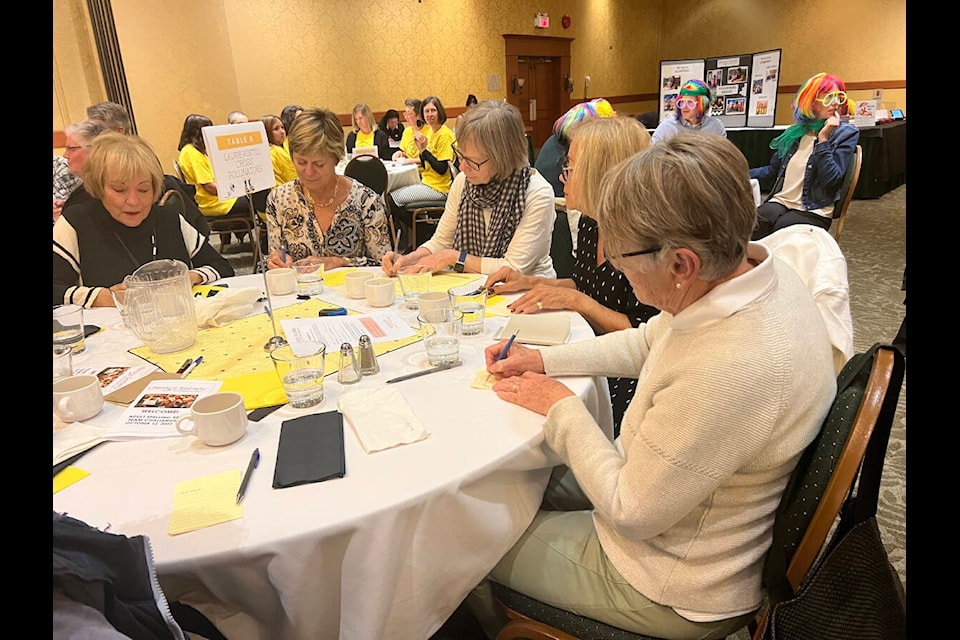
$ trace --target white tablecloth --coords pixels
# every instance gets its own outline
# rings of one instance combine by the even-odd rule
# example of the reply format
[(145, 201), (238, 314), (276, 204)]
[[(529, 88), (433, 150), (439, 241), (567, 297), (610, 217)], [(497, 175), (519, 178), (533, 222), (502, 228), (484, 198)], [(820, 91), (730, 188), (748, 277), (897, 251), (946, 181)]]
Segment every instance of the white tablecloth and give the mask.
[[(387, 171), (387, 181), (386, 194), (401, 187), (413, 185), (420, 183), (420, 176), (416, 164), (398, 164), (391, 161), (383, 161)], [(336, 170), (338, 174), (343, 175), (346, 163), (342, 162), (337, 165)]]
[[(469, 388), (475, 373), (483, 367), (483, 350), (508, 319), (488, 316), (482, 336), (464, 337), (461, 349), (464, 366), (395, 385), (431, 434), (423, 441), (366, 455), (349, 425), (345, 423), (346, 477), (274, 491), (272, 481), (281, 421), (301, 414), (334, 410), (343, 388), (332, 375), (325, 380), (325, 401), (314, 411), (283, 408), (250, 427), (242, 440), (222, 448), (205, 447), (190, 437), (105, 443), (76, 463), (91, 475), (54, 495), (53, 508), (118, 534), (149, 536), (162, 586), (168, 598), (196, 605), (232, 640), (301, 639), (357, 639), (422, 640), (430, 636), (521, 535), (536, 512), (555, 457), (543, 443), (540, 415), (499, 400), (493, 392)], [(261, 460), (245, 495), (242, 519), (175, 536), (167, 535), (175, 484), (231, 469), (244, 469), (254, 447), (260, 448)], [(114, 309), (92, 309), (86, 319), (107, 329), (87, 340), (87, 352), (77, 357), (78, 367), (144, 362), (124, 350), (140, 343), (122, 328)], [(421, 342), (380, 357), (381, 372), (346, 390), (375, 387), (391, 377), (427, 366)], [(602, 378), (564, 378), (611, 434), (608, 386)], [(340, 289), (328, 287), (319, 298), (368, 312), (365, 301), (347, 300)], [(574, 342), (594, 335), (581, 316), (571, 313)], [(260, 275), (230, 278), (231, 287), (264, 285)], [(90, 423), (104, 423), (120, 415), (122, 407), (110, 405)], [(412, 324), (415, 312), (402, 309), (399, 297), (393, 308)], [(274, 299), (275, 307), (296, 302), (294, 295)]]

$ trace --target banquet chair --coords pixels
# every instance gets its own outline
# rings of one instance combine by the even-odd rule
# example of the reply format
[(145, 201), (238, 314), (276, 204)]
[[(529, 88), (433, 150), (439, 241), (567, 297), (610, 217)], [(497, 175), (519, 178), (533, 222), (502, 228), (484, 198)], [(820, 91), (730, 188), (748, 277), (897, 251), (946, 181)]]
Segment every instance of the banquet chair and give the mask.
[[(384, 164), (376, 156), (368, 155), (355, 156), (348, 162), (344, 170), (344, 175), (354, 179), (366, 186), (382, 197), (387, 189), (388, 175)], [(390, 232), (392, 245), (396, 251), (398, 243), (398, 236), (392, 215), (388, 209), (386, 216)], [(388, 207), (384, 198), (384, 208)]]
[(840, 193), (843, 194), (834, 209), (832, 218), (836, 221), (835, 228), (831, 227), (835, 240), (839, 243), (848, 209), (858, 182), (862, 164), (862, 147), (857, 144), (855, 155), (848, 168), (843, 180)]
[[(781, 562), (791, 591), (796, 592), (815, 567), (814, 563), (824, 546), (842, 505), (852, 489), (871, 437), (882, 438), (884, 448), (894, 419), (894, 411), (903, 381), (903, 355), (889, 345), (876, 345), (869, 352), (855, 356), (838, 376), (838, 393), (819, 432), (805, 450), (791, 475), (781, 500), (774, 526), (773, 545), (765, 561), (764, 574), (777, 575)], [(653, 638), (614, 627), (592, 619), (559, 609), (491, 581), (494, 596), (510, 620), (497, 634), (496, 640), (569, 640), (602, 638), (606, 640), (658, 640)], [(765, 603), (749, 626), (753, 640), (762, 640), (767, 620), (769, 602)], [(863, 358), (873, 357), (868, 376), (856, 375)]]
[(552, 233), (550, 253), (557, 279), (572, 278), (575, 262), (573, 238), (564, 198), (555, 198), (555, 209), (556, 217)]

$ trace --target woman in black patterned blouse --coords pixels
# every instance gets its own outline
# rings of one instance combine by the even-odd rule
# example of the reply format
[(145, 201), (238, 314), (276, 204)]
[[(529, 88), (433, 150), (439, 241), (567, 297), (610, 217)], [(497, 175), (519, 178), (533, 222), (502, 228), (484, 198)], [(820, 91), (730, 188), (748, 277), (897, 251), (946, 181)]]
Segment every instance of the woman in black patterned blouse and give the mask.
[[(513, 313), (534, 313), (545, 310), (563, 309), (577, 311), (587, 320), (597, 335), (638, 326), (659, 311), (639, 302), (625, 276), (608, 262), (603, 251), (603, 242), (595, 217), (601, 179), (612, 167), (650, 146), (650, 135), (634, 118), (614, 117), (586, 121), (573, 127), (570, 136), (571, 142), (566, 165), (561, 176), (567, 208), (581, 212), (578, 228), (576, 255), (573, 277), (568, 279), (554, 279), (526, 276), (508, 268), (501, 269), (488, 278), (486, 286), (498, 293), (528, 291), (508, 306)], [(612, 401), (615, 437), (619, 432), (620, 422), (636, 388), (636, 379), (608, 378)]]
[(295, 260), (313, 257), (324, 264), (326, 269), (348, 266), (378, 265), (391, 246), (385, 209), (381, 199), (373, 190), (348, 177), (338, 175), (334, 169), (345, 154), (343, 129), (336, 114), (324, 109), (308, 109), (295, 119), (288, 137), (290, 153), (298, 179), (273, 188), (267, 200), (266, 213), (268, 232), (268, 268), (290, 267)]

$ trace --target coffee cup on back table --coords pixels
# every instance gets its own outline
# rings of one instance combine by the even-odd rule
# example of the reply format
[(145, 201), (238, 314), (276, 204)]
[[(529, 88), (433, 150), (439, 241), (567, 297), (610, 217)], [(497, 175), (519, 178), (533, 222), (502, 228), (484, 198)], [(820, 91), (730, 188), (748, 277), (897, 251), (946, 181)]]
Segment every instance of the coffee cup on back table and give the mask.
[[(179, 432), (186, 435), (195, 435), (207, 446), (223, 446), (239, 440), (246, 432), (248, 421), (242, 394), (234, 392), (221, 392), (198, 398), (191, 406), (189, 413), (179, 417), (176, 422), (176, 427)], [(191, 427), (184, 426), (186, 422), (192, 423)]]
[(53, 385), (53, 409), (57, 416), (67, 422), (82, 421), (93, 417), (100, 413), (104, 402), (99, 379), (96, 375), (73, 375), (56, 380)]

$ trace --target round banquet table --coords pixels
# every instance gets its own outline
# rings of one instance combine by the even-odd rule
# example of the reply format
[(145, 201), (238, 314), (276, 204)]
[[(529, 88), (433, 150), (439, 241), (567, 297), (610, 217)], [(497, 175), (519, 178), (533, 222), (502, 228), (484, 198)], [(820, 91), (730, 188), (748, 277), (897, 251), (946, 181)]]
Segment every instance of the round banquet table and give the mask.
[[(343, 478), (275, 490), (272, 485), (281, 422), (295, 416), (336, 410), (341, 392), (380, 386), (389, 378), (427, 367), (421, 341), (377, 357), (382, 371), (346, 388), (337, 382), (335, 373), (325, 379), (325, 400), (316, 408), (295, 410), (286, 405), (258, 422), (250, 422), (246, 436), (226, 447), (206, 447), (190, 436), (106, 442), (74, 463), (90, 475), (54, 494), (53, 508), (116, 534), (149, 536), (160, 581), (169, 601), (179, 600), (199, 608), (231, 640), (339, 638), (343, 640), (424, 640), (434, 633), (525, 530), (538, 509), (551, 467), (559, 461), (543, 442), (542, 416), (500, 400), (493, 392), (469, 387), (477, 371), (484, 367), (483, 351), (508, 318), (488, 315), (482, 335), (462, 337), (461, 367), (394, 384), (430, 434), (425, 440), (368, 454), (344, 419), (346, 474)], [(255, 446), (262, 456), (244, 497), (242, 518), (174, 536), (168, 534), (174, 490), (177, 483), (245, 467)], [(127, 351), (142, 344), (124, 328), (114, 308), (95, 308), (86, 312), (86, 320), (105, 329), (87, 340), (87, 351), (75, 358), (75, 367), (143, 365), (145, 361)], [(613, 430), (608, 389), (604, 378), (568, 377), (562, 380), (580, 396), (609, 437)], [(364, 302), (345, 298), (342, 286), (328, 286), (316, 297), (363, 313), (375, 311)], [(594, 336), (587, 322), (573, 312), (555, 312), (571, 316), (571, 342)], [(103, 427), (122, 413), (124, 407), (106, 404), (103, 412), (85, 424)], [(263, 287), (262, 275), (227, 278), (230, 287)], [(391, 308), (414, 327), (415, 312), (404, 309), (400, 295)], [(272, 298), (275, 309), (298, 301), (292, 295)]]

